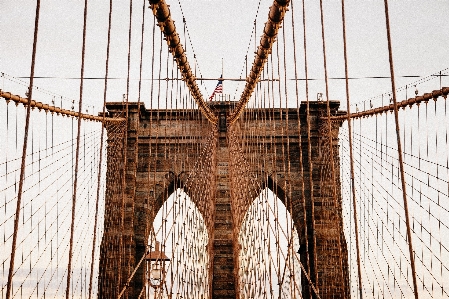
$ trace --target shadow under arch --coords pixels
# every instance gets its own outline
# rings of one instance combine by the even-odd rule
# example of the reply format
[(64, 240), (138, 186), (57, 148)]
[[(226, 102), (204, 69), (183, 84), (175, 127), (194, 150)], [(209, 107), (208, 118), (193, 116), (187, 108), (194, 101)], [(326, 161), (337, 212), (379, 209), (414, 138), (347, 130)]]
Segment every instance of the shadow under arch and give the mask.
[[(238, 232), (239, 250), (238, 270), (239, 274), (240, 298), (288, 298), (301, 297), (302, 288), (301, 283), (301, 271), (299, 255), (296, 251), (299, 246), (300, 240), (291, 214), (285, 205), (286, 200), (282, 201), (279, 195), (284, 196), (285, 192), (271, 180), (267, 179), (266, 184), (261, 185), (260, 194), (249, 205)], [(272, 188), (279, 193), (273, 192)]]

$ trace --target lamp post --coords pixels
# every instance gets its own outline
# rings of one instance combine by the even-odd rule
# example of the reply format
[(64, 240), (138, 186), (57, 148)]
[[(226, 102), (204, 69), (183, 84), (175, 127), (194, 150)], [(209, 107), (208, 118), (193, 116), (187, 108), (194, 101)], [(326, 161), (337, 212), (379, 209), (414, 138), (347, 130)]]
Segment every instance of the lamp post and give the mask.
[(149, 285), (155, 289), (155, 291), (163, 286), (163, 280), (165, 277), (165, 262), (170, 260), (165, 254), (164, 252), (160, 250), (160, 242), (156, 241), (155, 244), (155, 250), (147, 253), (146, 258), (147, 278)]

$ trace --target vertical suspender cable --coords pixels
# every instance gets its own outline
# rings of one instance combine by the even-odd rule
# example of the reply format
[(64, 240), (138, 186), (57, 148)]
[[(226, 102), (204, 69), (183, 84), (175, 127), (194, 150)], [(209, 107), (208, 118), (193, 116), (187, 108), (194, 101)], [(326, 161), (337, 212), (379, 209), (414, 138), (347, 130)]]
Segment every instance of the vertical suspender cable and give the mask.
[(31, 68), (30, 73), (30, 82), (28, 92), (28, 98), (29, 100), (27, 106), (26, 119), (23, 145), (21, 163), (21, 168), (19, 180), (19, 184), (16, 209), (14, 223), (14, 227), (12, 245), (11, 249), (10, 264), (8, 274), (7, 288), (6, 295), (6, 299), (11, 298), (12, 286), (12, 282), (14, 266), (15, 254), (17, 242), (18, 226), (20, 216), (20, 212), (21, 202), (23, 191), (23, 187), (25, 175), (26, 157), (28, 136), (30, 115), (31, 109), (31, 103), (33, 88), (34, 76), (35, 62), (37, 47), (38, 28), (40, 11), (40, 0), (36, 0), (36, 10), (35, 19), (34, 36), (32, 54)]
[(400, 138), (400, 132), (397, 103), (393, 60), (389, 18), (388, 0), (384, 0), (385, 9), (386, 25), (388, 45), (389, 59), (392, 91), (395, 122), (397, 141), (397, 146), (401, 179), (402, 190), (407, 234), (411, 268), (413, 281), (414, 293), (415, 299), (419, 299), (418, 293), (414, 255), (409, 217), (408, 208), (406, 188), (404, 169), (402, 151), (402, 146)]
[(124, 262), (124, 258), (126, 250), (125, 249), (124, 239), (125, 235), (124, 234), (125, 227), (124, 223), (125, 215), (126, 181), (127, 158), (128, 138), (128, 127), (129, 123), (128, 116), (129, 112), (128, 105), (129, 101), (130, 79), (131, 41), (132, 35), (132, 0), (130, 0), (129, 5), (129, 19), (128, 42), (127, 67), (127, 75), (125, 107), (125, 120), (126, 124), (124, 132), (123, 159), (123, 169), (121, 185), (122, 199), (121, 205), (120, 228), (121, 235), (120, 239), (119, 250), (121, 251), (119, 255), (120, 262), (119, 263), (118, 280), (117, 293), (117, 297), (120, 292), (122, 280), (126, 281), (128, 277), (122, 278), (122, 270), (121, 268), (123, 264), (126, 264), (129, 271), (128, 262)]
[(109, 65), (110, 45), (111, 35), (112, 13), (112, 0), (110, 0), (109, 7), (108, 30), (107, 44), (106, 55), (105, 76), (104, 81), (104, 93), (103, 108), (102, 112), (103, 114), (101, 134), (100, 141), (100, 148), (98, 169), (96, 197), (95, 216), (93, 234), (92, 252), (91, 261), (90, 277), (89, 286), (89, 299), (91, 299), (92, 293), (93, 274), (94, 268), (95, 251), (96, 243), (96, 234), (98, 218), (98, 212), (100, 193), (100, 183), (102, 167), (103, 150), (105, 122), (106, 103), (107, 95), (107, 89)]
[[(294, 1), (291, 2), (292, 18), (292, 31), (293, 47), (294, 67), (295, 83), (296, 103), (297, 107), (296, 107), (298, 131), (299, 155), (299, 164), (301, 180), (301, 189), (302, 205), (304, 216), (304, 244), (300, 244), (301, 247), (305, 245), (306, 249), (306, 258), (307, 276), (310, 277), (310, 261), (308, 253), (308, 233), (306, 211), (306, 206), (305, 187), (304, 176), (303, 155), (302, 140), (301, 131), (300, 110), (299, 112), (300, 105), (299, 101), (298, 80), (297, 64), (296, 53), (295, 25), (294, 24)], [(310, 281), (309, 285), (313, 283)], [(302, 251), (305, 248), (301, 248)], [(310, 289), (309, 292), (310, 295)]]
[(345, 82), (347, 101), (347, 119), (348, 127), (349, 143), (350, 165), (350, 175), (352, 195), (353, 207), (353, 214), (355, 230), (355, 234), (356, 246), (358, 275), (359, 295), (360, 299), (363, 297), (362, 292), (362, 280), (361, 276), (360, 253), (359, 242), (358, 233), (359, 235), (358, 226), (358, 222), (356, 204), (356, 196), (354, 178), (354, 171), (353, 150), (352, 146), (353, 142), (352, 137), (352, 127), (350, 115), (350, 106), (349, 85), (348, 74), (347, 51), (346, 28), (345, 15), (345, 11), (344, 0), (342, 0), (342, 24), (343, 32), (344, 52), (345, 74)]
[[(330, 167), (331, 165), (332, 185), (333, 193), (334, 209), (338, 208), (337, 207), (337, 196), (336, 177), (334, 161), (334, 154), (332, 132), (332, 125), (330, 117), (330, 105), (329, 94), (328, 75), (327, 70), (326, 49), (325, 42), (324, 21), (323, 0), (320, 0), (320, 6), (321, 28), (322, 38), (323, 54), (323, 58), (325, 77), (325, 83), (327, 110), (328, 135), (329, 151)], [(343, 283), (345, 280), (343, 273), (342, 255), (341, 244), (341, 220), (340, 216), (337, 221), (339, 222), (338, 250), (339, 254), (341, 283)], [(344, 293), (344, 297), (347, 298), (347, 290), (343, 290), (345, 294)]]
[[(311, 141), (311, 133), (310, 110), (308, 75), (307, 50), (306, 23), (305, 0), (302, 1), (303, 25), (303, 32), (304, 38), (303, 42), (304, 54), (305, 84), (306, 98), (306, 112), (308, 147), (308, 156), (309, 178), (310, 193), (311, 213), (311, 219), (313, 255), (313, 269), (313, 273), (312, 282), (315, 281), (315, 285), (317, 296), (319, 292), (318, 279), (318, 273), (316, 267), (317, 262), (316, 243), (315, 225), (314, 198), (314, 193), (313, 174), (312, 169), (313, 169)], [(306, 251), (308, 256), (309, 255), (309, 247), (307, 245)], [(309, 287), (309, 294), (311, 294), (310, 285)], [(312, 273), (308, 273), (310, 278)], [(309, 264), (308, 271), (310, 268)], [(308, 257), (310, 262), (310, 257)]]
[[(73, 248), (74, 228), (75, 217), (76, 207), (76, 200), (77, 186), (78, 176), (79, 156), (80, 138), (81, 124), (82, 118), (78, 116), (77, 131), (77, 138), (75, 159), (74, 180), (72, 200), (72, 209), (71, 228), (69, 250), (69, 258), (67, 272), (66, 299), (70, 298), (69, 297), (70, 283), (71, 279), (72, 263)], [(83, 90), (84, 76), (85, 51), (86, 41), (87, 14), (88, 0), (85, 0), (84, 5), (84, 15), (83, 32), (81, 65), (80, 84), (79, 115), (82, 111)]]
[[(143, 0), (142, 13), (141, 36), (140, 54), (139, 77), (138, 93), (137, 110), (137, 118), (135, 147), (134, 148), (135, 158), (134, 162), (138, 165), (139, 153), (139, 139), (140, 117), (141, 94), (142, 84), (142, 80), (143, 58), (144, 43), (145, 23), (146, 1), (147, 0)], [(137, 176), (134, 179), (134, 187), (136, 184)], [(146, 255), (146, 249), (143, 256), (144, 258)], [(138, 279), (145, 279), (143, 277)], [(148, 242), (146, 240), (145, 244)], [(139, 264), (140, 266), (140, 261)]]

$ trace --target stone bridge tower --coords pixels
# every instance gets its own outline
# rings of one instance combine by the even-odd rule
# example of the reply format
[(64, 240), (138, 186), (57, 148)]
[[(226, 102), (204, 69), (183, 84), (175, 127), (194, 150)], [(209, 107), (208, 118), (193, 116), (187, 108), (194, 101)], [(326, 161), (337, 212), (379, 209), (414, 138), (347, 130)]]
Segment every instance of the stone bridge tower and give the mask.
[[(239, 298), (238, 267), (239, 246), (236, 235), (244, 218), (233, 213), (232, 202), (239, 201), (247, 208), (266, 186), (270, 188), (290, 210), (296, 228), (300, 237), (301, 262), (305, 268), (310, 267), (310, 281), (319, 287), (321, 298), (349, 298), (349, 280), (346, 243), (343, 233), (339, 170), (338, 134), (340, 123), (332, 123), (332, 150), (336, 172), (337, 199), (332, 195), (333, 179), (329, 174), (330, 154), (325, 102), (310, 102), (310, 139), (307, 132), (306, 103), (302, 103), (299, 109), (247, 109), (238, 121), (229, 127), (226, 123), (226, 118), (233, 106), (232, 102), (211, 102), (211, 107), (219, 117), (218, 127), (214, 127), (196, 110), (147, 110), (143, 104), (128, 103), (128, 121), (126, 125), (107, 124), (108, 140), (108, 161), (104, 232), (101, 248), (99, 282), (99, 298), (115, 298), (125, 285), (130, 274), (144, 254), (153, 220), (160, 207), (176, 188), (183, 188), (202, 214), (209, 233), (208, 251), (210, 259), (209, 275), (212, 298)], [(144, 269), (141, 265), (127, 287), (126, 298), (137, 298), (144, 284)], [(240, 170), (242, 159), (247, 162), (252, 160), (248, 153), (261, 157), (265, 156), (275, 162), (262, 167), (248, 163), (250, 175), (242, 176)], [(288, 176), (280, 165), (284, 162), (275, 154), (280, 152), (286, 137), (288, 137), (291, 168)], [(265, 146), (263, 151), (258, 146), (247, 144), (243, 147), (240, 138), (250, 129)], [(125, 107), (122, 102), (107, 103), (108, 117), (124, 116)], [(202, 160), (208, 172), (195, 172), (197, 146), (204, 146)], [(301, 280), (303, 298), (315, 298), (303, 273)], [(269, 114), (275, 125), (267, 130), (261, 129), (263, 116)], [(331, 115), (338, 114), (339, 101), (330, 101)], [(166, 155), (174, 145), (182, 148), (176, 157)], [(299, 162), (302, 148), (303, 172)], [(127, 138), (127, 149), (124, 148), (123, 138)], [(199, 144), (208, 135), (208, 142)], [(152, 180), (148, 180), (149, 171), (153, 176)], [(312, 153), (309, 157), (309, 140)], [(308, 245), (305, 249), (307, 231)], [(191, 136), (188, 140), (182, 136)], [(201, 198), (197, 195), (201, 189)]]

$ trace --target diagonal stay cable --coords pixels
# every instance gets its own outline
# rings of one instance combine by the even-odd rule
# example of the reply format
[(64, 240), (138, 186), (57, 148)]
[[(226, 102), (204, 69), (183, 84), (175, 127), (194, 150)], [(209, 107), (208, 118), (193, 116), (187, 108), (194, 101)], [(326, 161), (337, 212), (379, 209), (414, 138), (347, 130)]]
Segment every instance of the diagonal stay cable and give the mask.
[(164, 35), (168, 45), (169, 49), (177, 63), (179, 71), (181, 72), (183, 80), (188, 87), (192, 96), (195, 100), (199, 108), (207, 119), (214, 124), (218, 122), (218, 118), (212, 111), (206, 103), (198, 86), (194, 75), (190, 66), (179, 36), (176, 30), (174, 22), (171, 18), (170, 9), (164, 0), (149, 0), (150, 6), (158, 22), (160, 28)]
[(243, 111), (251, 96), (259, 79), (271, 51), (279, 29), (282, 23), (290, 1), (288, 0), (274, 0), (273, 4), (270, 8), (268, 16), (268, 20), (265, 25), (258, 49), (257, 49), (253, 64), (250, 72), (246, 79), (246, 84), (239, 101), (236, 106), (233, 113), (226, 119), (229, 125), (235, 122), (239, 117)]

